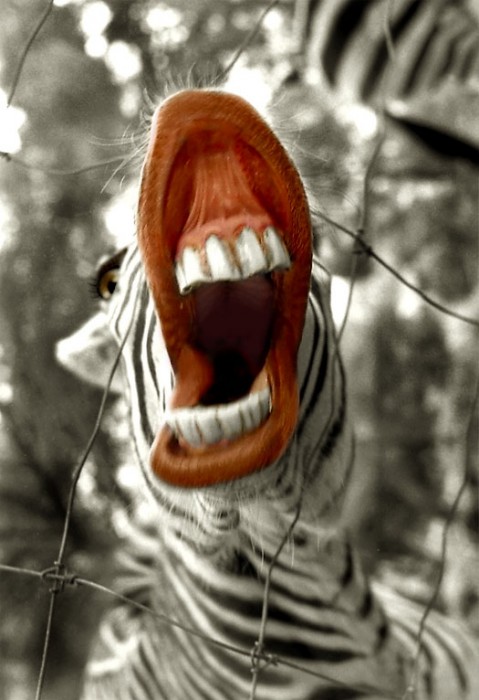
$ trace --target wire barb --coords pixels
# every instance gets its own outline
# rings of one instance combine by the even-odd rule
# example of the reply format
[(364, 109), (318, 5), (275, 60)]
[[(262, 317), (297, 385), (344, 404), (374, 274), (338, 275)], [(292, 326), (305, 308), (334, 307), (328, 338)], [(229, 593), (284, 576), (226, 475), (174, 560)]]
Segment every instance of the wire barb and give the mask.
[(63, 592), (66, 586), (77, 586), (77, 575), (68, 573), (64, 564), (58, 561), (55, 561), (53, 566), (42, 571), (40, 575), (43, 581), (48, 583), (53, 582), (53, 584), (49, 590), (50, 593), (58, 593)]
[[(82, 457), (73, 474), (64, 522), (63, 532), (59, 548), (58, 556), (53, 568), (45, 572), (44, 580), (53, 577), (54, 581), (53, 585), (50, 589), (50, 604), (47, 621), (40, 669), (37, 686), (36, 700), (40, 700), (43, 688), (54, 612), (57, 593), (63, 590), (65, 579), (65, 570), (63, 562), (76, 492), (79, 479), (100, 429), (112, 381), (120, 360), (124, 346), (131, 330), (135, 317), (135, 311), (139, 296), (139, 291), (133, 306), (132, 317), (123, 338), (114, 361), (105, 387), (94, 427), (86, 448)], [(78, 584), (79, 580), (76, 576), (68, 580)]]
[(269, 654), (265, 655), (264, 651), (260, 647), (260, 643), (256, 640), (251, 651), (251, 673), (255, 674), (271, 665), (277, 666), (279, 661), (278, 657), (274, 655)]
[(437, 310), (460, 321), (479, 328), (479, 320), (452, 310), (433, 298), (411, 282), (400, 273), (368, 244), (364, 242), (358, 233), (336, 221), (318, 209), (315, 209), (313, 213), (321, 219), (358, 242), (359, 246), (371, 257), (406, 287), (413, 291), (419, 296), (428, 304)]
[(279, 544), (276, 551), (269, 564), (265, 581), (263, 599), (262, 612), (259, 635), (257, 640), (253, 648), (254, 656), (252, 656), (252, 663), (251, 667), (252, 677), (252, 683), (250, 696), (250, 700), (255, 700), (255, 695), (260, 671), (266, 666), (257, 664), (258, 654), (263, 655), (268, 615), (270, 589), (272, 576), (274, 568), (283, 549), (290, 538), (299, 519), (301, 511), (301, 502), (297, 508), (292, 521)]

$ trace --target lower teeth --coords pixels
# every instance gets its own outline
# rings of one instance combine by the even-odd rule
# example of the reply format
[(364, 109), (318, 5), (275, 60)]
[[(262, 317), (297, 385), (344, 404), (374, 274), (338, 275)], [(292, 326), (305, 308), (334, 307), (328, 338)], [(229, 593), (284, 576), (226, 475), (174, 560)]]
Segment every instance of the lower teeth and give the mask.
[(175, 409), (167, 413), (165, 421), (177, 438), (181, 438), (192, 446), (196, 447), (218, 443), (223, 440), (233, 440), (259, 427), (270, 411), (270, 391), (268, 387), (261, 391), (252, 393), (240, 400), (227, 404), (212, 406), (198, 406), (190, 408)]

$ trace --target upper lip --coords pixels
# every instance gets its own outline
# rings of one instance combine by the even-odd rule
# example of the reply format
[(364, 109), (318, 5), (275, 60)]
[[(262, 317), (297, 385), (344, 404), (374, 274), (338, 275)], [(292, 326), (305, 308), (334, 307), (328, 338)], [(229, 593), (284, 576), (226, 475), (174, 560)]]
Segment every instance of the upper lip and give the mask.
[[(143, 173), (138, 216), (138, 236), (149, 284), (176, 379), (171, 408), (156, 438), (151, 455), (152, 467), (159, 477), (176, 485), (203, 486), (241, 477), (276, 460), (286, 447), (297, 419), (296, 354), (301, 336), (309, 279), (311, 252), (309, 214), (300, 178), (274, 135), (249, 106), (237, 97), (214, 91), (184, 91), (167, 100), (157, 111)], [(250, 416), (248, 395), (262, 394), (261, 412)], [(266, 417), (264, 406), (272, 411)]]

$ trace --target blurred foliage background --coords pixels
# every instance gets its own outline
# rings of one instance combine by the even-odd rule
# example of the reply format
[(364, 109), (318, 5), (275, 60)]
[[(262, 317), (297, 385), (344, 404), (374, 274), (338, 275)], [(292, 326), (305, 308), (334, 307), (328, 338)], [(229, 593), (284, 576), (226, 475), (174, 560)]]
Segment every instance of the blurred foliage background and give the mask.
[[(52, 565), (58, 551), (71, 477), (94, 424), (102, 394), (61, 369), (54, 359), (54, 346), (97, 310), (88, 286), (100, 258), (133, 236), (135, 191), (145, 135), (144, 114), (171, 86), (205, 82), (219, 74), (251, 31), (266, 3), (254, 0), (170, 0), (58, 0), (29, 51), (9, 111), (5, 107), (24, 47), (47, 4), (44, 0), (3, 0), (0, 28), (0, 150), (14, 155), (0, 164), (0, 563), (42, 570)], [(477, 330), (431, 308), (366, 256), (355, 256), (351, 241), (331, 225), (317, 221), (319, 252), (334, 276), (333, 301), (338, 318), (345, 309), (344, 297), (354, 271), (354, 296), (342, 342), (357, 433), (357, 478), (344, 514), (371, 571), (421, 599), (428, 596), (441, 558), (441, 537), (449, 508), (466, 471), (469, 484), (450, 533), (450, 551), (440, 603), (479, 629), (477, 567), (478, 497), (477, 432), (466, 439), (477, 361)], [(444, 152), (390, 121), (369, 184), (366, 213), (367, 242), (420, 288), (454, 309), (477, 316), (478, 162), (454, 149)], [(364, 204), (363, 180), (378, 134), (377, 117), (361, 106), (339, 104), (287, 77), (292, 68), (291, 35), (294, 1), (283, 0), (271, 11), (233, 69), (228, 82), (261, 108), (271, 101), (270, 116), (299, 165), (315, 205), (345, 226), (357, 227)], [(109, 582), (109, 564), (132, 493), (129, 452), (122, 411), (113, 401), (81, 479), (69, 538), (68, 569), (97, 581)], [(2, 570), (0, 574), (0, 699), (21, 700), (32, 697), (40, 662), (49, 597), (47, 584)], [(105, 601), (80, 588), (59, 595), (50, 647), (44, 698), (76, 698), (90, 639)], [(55, 171), (75, 170), (116, 157), (115, 163), (65, 176)]]

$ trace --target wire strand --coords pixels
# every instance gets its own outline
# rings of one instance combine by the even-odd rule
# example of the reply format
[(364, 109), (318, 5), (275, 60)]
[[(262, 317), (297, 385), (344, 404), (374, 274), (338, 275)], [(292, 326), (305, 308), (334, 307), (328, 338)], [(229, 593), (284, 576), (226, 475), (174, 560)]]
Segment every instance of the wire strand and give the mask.
[(49, 0), (48, 4), (39, 19), (26, 43), (18, 64), (7, 100), (7, 108), (11, 106), (14, 97), (19, 83), (26, 59), (31, 48), (36, 38), (51, 12), (54, 4), (54, 0)]
[(222, 83), (228, 76), (232, 69), (246, 49), (251, 43), (260, 30), (264, 20), (267, 15), (279, 2), (279, 0), (271, 0), (261, 14), (256, 24), (237, 49), (229, 63), (223, 69), (216, 78), (215, 83)]
[(436, 300), (426, 293), (403, 276), (368, 244), (362, 239), (358, 232), (354, 231), (331, 218), (319, 209), (315, 209), (313, 214), (332, 226), (341, 231), (353, 239), (360, 245), (361, 251), (374, 259), (384, 268), (405, 286), (416, 293), (419, 296), (428, 304), (439, 311), (449, 316), (475, 327), (479, 327), (479, 320), (454, 311)]
[(53, 176), (73, 176), (81, 174), (110, 165), (121, 163), (127, 164), (133, 160), (136, 155), (126, 158), (123, 156), (117, 156), (90, 164), (76, 168), (70, 169), (52, 168), (33, 163), (29, 163), (24, 160), (6, 152), (0, 152), (0, 158), (2, 158), (8, 163), (12, 163), (24, 169), (41, 172)]
[(413, 700), (419, 673), (419, 662), (423, 644), (423, 638), (428, 618), (435, 606), (440, 592), (445, 572), (449, 534), (460, 504), (469, 482), (469, 477), (467, 465), (468, 457), (468, 447), (474, 426), (474, 417), (479, 399), (479, 377), (476, 376), (474, 392), (470, 404), (468, 419), (464, 436), (464, 442), (465, 446), (464, 455), (463, 477), (444, 524), (441, 540), (441, 555), (435, 583), (430, 597), (421, 617), (416, 640), (417, 651), (408, 687), (402, 700)]
[[(258, 639), (255, 645), (253, 653), (253, 659), (263, 652), (264, 648), (269, 605), (269, 599), (272, 577), (274, 568), (279, 557), (287, 542), (291, 536), (300, 516), (301, 510), (301, 502), (297, 508), (293, 519), (290, 525), (286, 531), (268, 567), (264, 588), (262, 610)], [(250, 700), (255, 700), (258, 681), (261, 668), (257, 663), (252, 663), (252, 682), (250, 694)]]
[[(83, 454), (73, 473), (57, 559), (52, 567), (42, 572), (0, 563), (1, 571), (39, 578), (51, 583), (49, 605), (35, 699), (40, 700), (43, 690), (57, 594), (63, 591), (65, 585), (80, 585), (103, 593), (121, 602), (126, 603), (166, 624), (177, 627), (187, 634), (198, 637), (209, 643), (252, 660), (252, 681), (249, 700), (255, 700), (261, 670), (270, 665), (281, 665), (361, 694), (377, 693), (377, 689), (352, 686), (286, 659), (265, 652), (266, 636), (272, 580), (279, 556), (291, 535), (300, 516), (301, 506), (297, 508), (294, 519), (282, 539), (268, 567), (263, 593), (262, 609), (258, 637), (253, 651), (223, 642), (178, 621), (166, 614), (148, 607), (98, 583), (67, 573), (63, 564), (79, 479), (100, 429), (112, 381), (135, 318), (134, 311), (112, 366), (102, 398), (93, 430)], [(331, 390), (334, 404), (336, 371), (339, 361), (339, 346), (349, 315), (357, 274), (358, 253), (368, 254), (403, 284), (417, 294), (427, 303), (441, 312), (469, 324), (479, 327), (479, 321), (451, 310), (432, 298), (406, 279), (393, 267), (375, 252), (364, 238), (367, 231), (370, 182), (374, 168), (385, 137), (384, 121), (381, 121), (381, 131), (365, 173), (362, 208), (357, 230), (353, 231), (331, 219), (321, 212), (316, 212), (317, 216), (354, 239), (355, 243), (351, 265), (350, 282), (346, 312), (334, 343)], [(442, 535), (441, 550), (442, 554), (436, 583), (430, 599), (422, 614), (417, 637), (417, 652), (412, 676), (406, 693), (413, 692), (416, 685), (423, 636), (428, 617), (438, 597), (444, 574), (448, 535), (460, 502), (468, 483), (467, 469), (448, 515)], [(57, 169), (29, 163), (9, 153), (0, 152), (0, 157), (25, 169), (38, 171), (55, 176), (77, 175), (112, 164), (126, 165), (134, 159), (118, 156), (74, 169)], [(7, 100), (7, 108), (12, 104), (29, 51), (53, 8), (54, 0), (50, 0), (27, 41), (17, 67)], [(262, 12), (257, 22), (218, 77), (217, 82), (224, 80), (260, 30), (265, 17), (280, 1), (272, 0)], [(391, 62), (396, 58), (391, 28), (394, 0), (388, 0), (384, 23), (384, 31), (389, 58)], [(476, 382), (476, 390), (471, 409), (465, 438), (467, 445), (472, 430), (474, 410), (477, 405), (479, 388)], [(324, 429), (323, 438), (333, 419), (333, 409)], [(400, 697), (382, 692), (382, 698), (396, 698)], [(138, 295), (134, 307), (138, 303)]]
[[(102, 397), (95, 424), (82, 457), (73, 474), (64, 521), (63, 531), (56, 562), (54, 562), (54, 571), (59, 575), (64, 569), (63, 563), (76, 492), (77, 485), (85, 464), (88, 458), (101, 426), (114, 375), (119, 364), (125, 344), (131, 330), (135, 317), (134, 311), (139, 299), (139, 290), (133, 306), (132, 316), (119, 348), (110, 372)], [(50, 592), (50, 601), (43, 647), (41, 664), (38, 678), (36, 700), (40, 700), (44, 681), (54, 613), (57, 592), (63, 589), (53, 586)]]
[[(2, 570), (49, 581), (65, 583), (72, 586), (84, 587), (96, 591), (147, 614), (161, 622), (177, 628), (192, 636), (199, 638), (208, 643), (245, 658), (251, 659), (251, 650), (239, 646), (226, 643), (195, 628), (184, 624), (168, 615), (135, 600), (104, 585), (79, 576), (68, 574), (59, 574), (54, 571), (55, 567), (43, 572), (30, 569), (0, 564), (0, 571)], [(370, 694), (377, 689), (360, 685), (348, 684), (327, 674), (312, 670), (288, 659), (257, 650), (256, 657), (266, 665), (270, 664), (288, 667), (310, 676), (320, 679), (326, 682), (364, 694)], [(386, 693), (382, 695), (387, 700), (397, 700), (398, 696)]]

